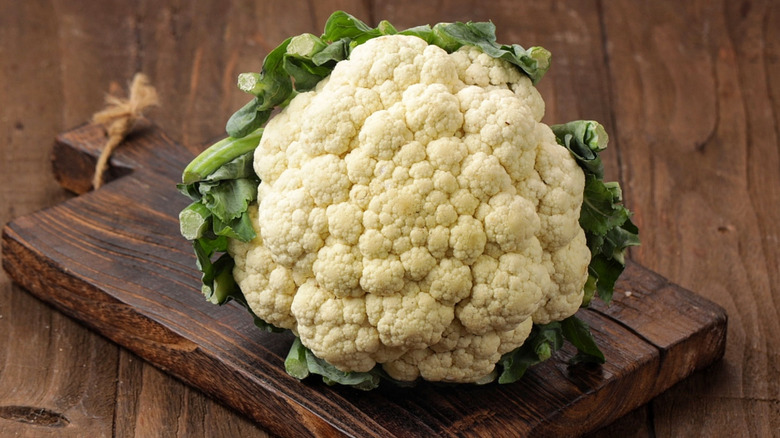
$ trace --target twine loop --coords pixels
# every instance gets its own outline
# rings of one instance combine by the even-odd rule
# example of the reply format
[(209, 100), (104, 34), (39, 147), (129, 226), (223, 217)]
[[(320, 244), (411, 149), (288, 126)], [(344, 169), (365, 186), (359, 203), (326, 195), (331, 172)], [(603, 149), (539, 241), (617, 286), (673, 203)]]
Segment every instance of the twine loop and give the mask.
[(103, 185), (103, 176), (108, 167), (108, 161), (115, 148), (119, 145), (132, 130), (138, 120), (143, 119), (143, 112), (147, 107), (159, 105), (158, 95), (154, 87), (150, 85), (148, 78), (143, 73), (136, 73), (130, 85), (129, 97), (125, 99), (112, 95), (106, 97), (106, 108), (94, 114), (92, 118), (92, 123), (105, 126), (108, 139), (99, 156), (96, 165), (92, 183), (93, 189), (96, 190)]

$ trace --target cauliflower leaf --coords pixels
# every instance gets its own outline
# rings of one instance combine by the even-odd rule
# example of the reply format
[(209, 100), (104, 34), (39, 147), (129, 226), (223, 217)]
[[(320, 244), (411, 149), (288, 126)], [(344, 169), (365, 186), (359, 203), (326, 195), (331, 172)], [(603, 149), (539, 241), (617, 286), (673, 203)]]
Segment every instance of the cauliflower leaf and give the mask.
[(638, 229), (631, 220), (632, 213), (623, 205), (622, 192), (617, 182), (603, 182), (603, 164), (598, 154), (608, 146), (608, 136), (602, 125), (594, 121), (574, 121), (564, 124), (551, 126), (559, 144), (567, 148), (586, 174), (584, 196), (579, 223), (586, 232), (587, 239), (592, 258), (589, 267), (589, 279), (586, 284), (585, 297), (583, 304), (587, 306), (595, 292), (606, 304), (611, 301), (615, 283), (625, 267), (625, 254), (628, 247), (640, 245)]

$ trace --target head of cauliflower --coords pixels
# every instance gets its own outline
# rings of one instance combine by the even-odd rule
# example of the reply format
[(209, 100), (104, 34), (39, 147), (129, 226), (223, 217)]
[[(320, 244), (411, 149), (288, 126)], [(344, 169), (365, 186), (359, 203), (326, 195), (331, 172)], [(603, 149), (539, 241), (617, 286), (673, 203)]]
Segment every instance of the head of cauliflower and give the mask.
[(429, 381), (475, 382), (492, 372), (501, 355), (522, 345), (533, 325), (565, 319), (580, 307), (590, 256), (579, 220), (585, 176), (567, 150), (557, 144), (551, 129), (541, 122), (545, 104), (529, 78), (505, 61), (489, 57), (470, 45), (451, 54), (414, 36), (391, 35), (372, 39), (359, 46), (311, 91), (297, 95), (284, 110), (268, 122), (253, 165), (260, 179), (257, 208), (250, 211), (257, 236), (252, 242), (232, 241), (228, 250), (235, 260), (234, 276), (253, 312), (268, 323), (292, 330), (313, 353), (343, 371), (369, 371), (379, 362), (392, 378), (407, 381), (421, 377)]

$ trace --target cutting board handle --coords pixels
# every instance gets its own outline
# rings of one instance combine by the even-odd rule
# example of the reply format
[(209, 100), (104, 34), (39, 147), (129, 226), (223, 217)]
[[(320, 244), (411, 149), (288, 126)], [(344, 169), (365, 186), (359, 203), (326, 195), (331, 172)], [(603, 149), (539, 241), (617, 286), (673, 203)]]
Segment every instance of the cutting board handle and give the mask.
[[(168, 177), (177, 178), (186, 161), (181, 157), (190, 157), (191, 153), (167, 136), (153, 123), (142, 120), (115, 150), (109, 161), (109, 166), (104, 175), (104, 183), (108, 183), (135, 172), (144, 172), (155, 166), (155, 171), (160, 171)], [(97, 160), (105, 144), (107, 137), (103, 126), (86, 124), (56, 136), (51, 159), (53, 175), (62, 187), (76, 194), (83, 194), (92, 190), (92, 179), (94, 175)], [(154, 165), (163, 162), (172, 164), (171, 160), (177, 164), (162, 169)]]

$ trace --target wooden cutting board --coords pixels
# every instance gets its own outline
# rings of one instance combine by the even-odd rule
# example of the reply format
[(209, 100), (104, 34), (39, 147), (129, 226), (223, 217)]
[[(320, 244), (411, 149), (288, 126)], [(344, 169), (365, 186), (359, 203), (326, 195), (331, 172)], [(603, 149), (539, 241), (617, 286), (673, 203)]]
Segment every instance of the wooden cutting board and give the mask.
[(190, 244), (179, 236), (177, 214), (188, 202), (175, 188), (184, 165), (193, 157), (153, 125), (131, 135), (115, 154), (108, 178), (114, 180), (96, 192), (88, 192), (96, 155), (105, 138), (101, 128), (84, 126), (58, 136), (53, 153), (54, 174), (63, 186), (81, 195), (59, 205), (13, 221), (3, 229), (3, 266), (12, 278), (36, 296), (164, 370), (239, 411), (280, 436), (576, 436), (603, 426), (646, 402), (685, 377), (721, 358), (725, 347), (727, 316), (722, 308), (631, 262), (617, 285), (614, 302), (608, 307), (599, 303), (578, 315), (589, 324), (608, 361), (603, 366), (566, 366), (575, 349), (568, 345), (550, 360), (530, 370), (521, 381), (511, 385), (461, 386), (454, 387), (423, 384), (410, 390), (386, 386), (371, 392), (327, 386), (312, 378), (302, 383), (285, 374), (282, 363), (292, 339), (289, 335), (265, 333), (255, 329), (249, 313), (233, 303), (219, 307), (205, 301), (199, 291), (199, 278)]

